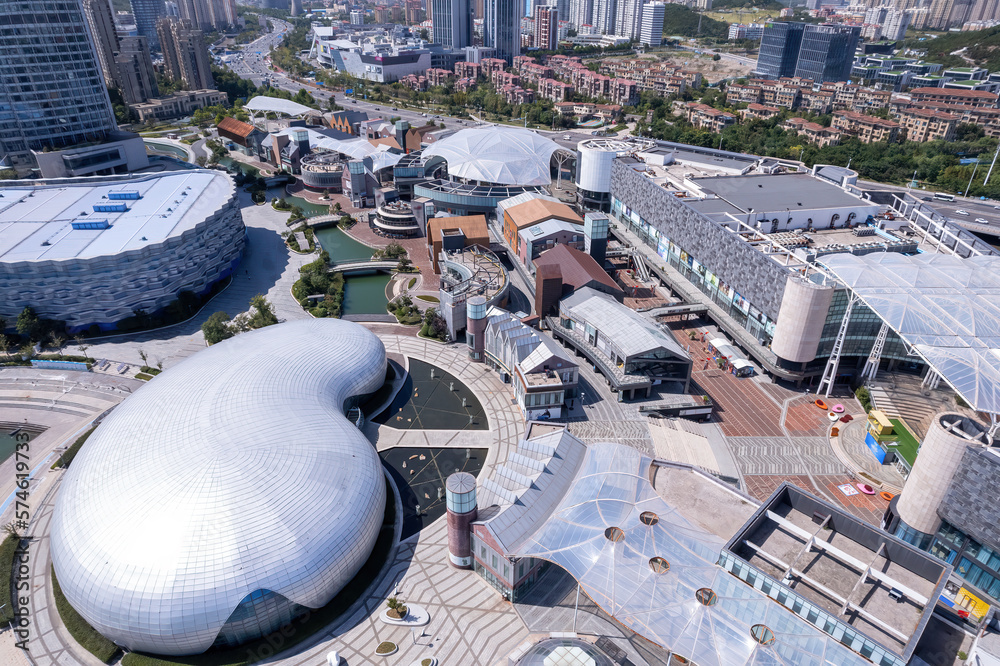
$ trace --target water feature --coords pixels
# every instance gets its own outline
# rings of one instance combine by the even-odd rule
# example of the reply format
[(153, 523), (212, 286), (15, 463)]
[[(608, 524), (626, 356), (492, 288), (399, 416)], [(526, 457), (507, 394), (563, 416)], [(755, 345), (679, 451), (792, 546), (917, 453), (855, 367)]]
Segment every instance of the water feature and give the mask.
[(342, 315), (377, 314), (387, 314), (386, 307), (387, 300), (385, 294), (386, 287), (392, 276), (385, 274), (380, 273), (369, 275), (345, 275), (345, 290), (342, 311)]
[(488, 422), (483, 408), (473, 392), (455, 377), (430, 364), (410, 358), (407, 379), (391, 405), (382, 414), (375, 417), (374, 421), (399, 429), (453, 430), (488, 430)]
[[(444, 493), (445, 483), (448, 476), (458, 471), (467, 472), (477, 477), (483, 466), (488, 450), (473, 448), (393, 448), (380, 452), (380, 456), (399, 490), (403, 511), (402, 539), (408, 538), (444, 514), (446, 509)], [(416, 510), (418, 504), (420, 509), (419, 516)]]
[(354, 239), (338, 227), (328, 227), (315, 230), (315, 234), (323, 249), (329, 253), (331, 264), (370, 259), (374, 249)]
[(174, 157), (182, 162), (188, 162), (188, 153), (184, 148), (171, 144), (152, 141), (148, 140), (143, 140), (148, 152), (164, 155), (165, 154)]
[[(11, 424), (0, 424), (0, 462), (4, 461), (15, 452), (17, 443), (29, 442), (37, 436), (38, 432), (33, 429), (20, 430), (13, 427), (7, 427)], [(16, 435), (10, 434), (17, 431)]]

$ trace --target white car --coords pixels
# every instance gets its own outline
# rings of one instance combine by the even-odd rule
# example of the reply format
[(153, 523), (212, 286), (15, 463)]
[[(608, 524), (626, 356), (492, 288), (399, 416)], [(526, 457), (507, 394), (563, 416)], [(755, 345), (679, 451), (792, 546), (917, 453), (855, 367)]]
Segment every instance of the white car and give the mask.
[(955, 214), (965, 216), (969, 216), (969, 212), (965, 210), (961, 209), (955, 211)]
[(979, 217), (978, 216), (975, 220), (976, 223), (985, 224), (989, 224), (989, 221), (983, 218)]

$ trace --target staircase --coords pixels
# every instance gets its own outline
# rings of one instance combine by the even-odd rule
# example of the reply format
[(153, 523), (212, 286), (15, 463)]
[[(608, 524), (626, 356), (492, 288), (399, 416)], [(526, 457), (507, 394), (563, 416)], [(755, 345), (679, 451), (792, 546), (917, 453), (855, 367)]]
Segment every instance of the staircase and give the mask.
[(872, 400), (877, 409), (883, 411), (891, 417), (897, 417), (902, 419), (918, 440), (922, 440), (937, 413), (944, 411), (960, 412), (973, 416), (972, 410), (958, 407), (955, 401), (955, 394), (943, 381), (938, 389), (932, 390), (922, 386), (920, 377), (914, 375), (879, 372), (875, 380), (869, 388)]

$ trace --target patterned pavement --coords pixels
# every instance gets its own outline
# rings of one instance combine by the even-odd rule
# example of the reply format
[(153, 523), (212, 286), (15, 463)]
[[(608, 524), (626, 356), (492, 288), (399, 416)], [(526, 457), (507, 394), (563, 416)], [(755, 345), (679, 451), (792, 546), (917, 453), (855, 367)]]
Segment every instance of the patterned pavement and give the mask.
[[(841, 507), (869, 523), (878, 524), (887, 504), (877, 496), (845, 495), (837, 486), (856, 483), (836, 456), (828, 441), (829, 423), (825, 411), (814, 406), (814, 397), (772, 383), (765, 378), (740, 379), (718, 369), (707, 359), (709, 355), (701, 334), (707, 339), (714, 335), (700, 319), (693, 322), (671, 322), (669, 329), (681, 344), (689, 347), (696, 361), (692, 376), (699, 390), (710, 395), (717, 406), (716, 419), (726, 438), (726, 442), (742, 474), (746, 492), (763, 501), (785, 480)], [(689, 329), (697, 333), (695, 341), (688, 337)]]

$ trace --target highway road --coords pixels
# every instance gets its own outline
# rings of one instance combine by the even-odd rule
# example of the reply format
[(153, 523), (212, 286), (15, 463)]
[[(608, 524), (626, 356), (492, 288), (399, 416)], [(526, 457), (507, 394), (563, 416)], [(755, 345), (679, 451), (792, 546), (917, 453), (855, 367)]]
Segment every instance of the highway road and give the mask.
[(971, 230), (983, 231), (983, 223), (976, 220), (984, 220), (986, 227), (996, 227), (996, 234), (1000, 235), (1000, 202), (991, 200), (984, 201), (979, 199), (955, 196), (953, 203), (934, 199), (932, 191), (919, 190), (888, 184), (865, 181), (859, 181), (858, 186), (864, 189), (891, 192), (908, 192), (942, 215)]
[[(415, 126), (422, 126), (428, 122), (443, 123), (447, 129), (460, 129), (484, 125), (473, 120), (453, 118), (436, 112), (400, 107), (397, 102), (388, 104), (371, 102), (328, 90), (321, 86), (292, 79), (282, 73), (273, 71), (268, 54), (271, 49), (278, 46), (293, 26), (279, 19), (269, 19), (274, 27), (271, 32), (242, 47), (242, 57), (232, 59), (225, 65), (242, 78), (252, 80), (255, 85), (260, 85), (267, 78), (272, 87), (295, 93), (304, 88), (325, 107), (332, 97), (342, 108), (367, 112), (370, 118), (380, 117), (386, 120), (397, 116)], [(546, 136), (567, 149), (574, 150), (579, 142), (592, 136), (592, 130), (577, 129), (556, 131), (534, 130), (539, 134)]]

